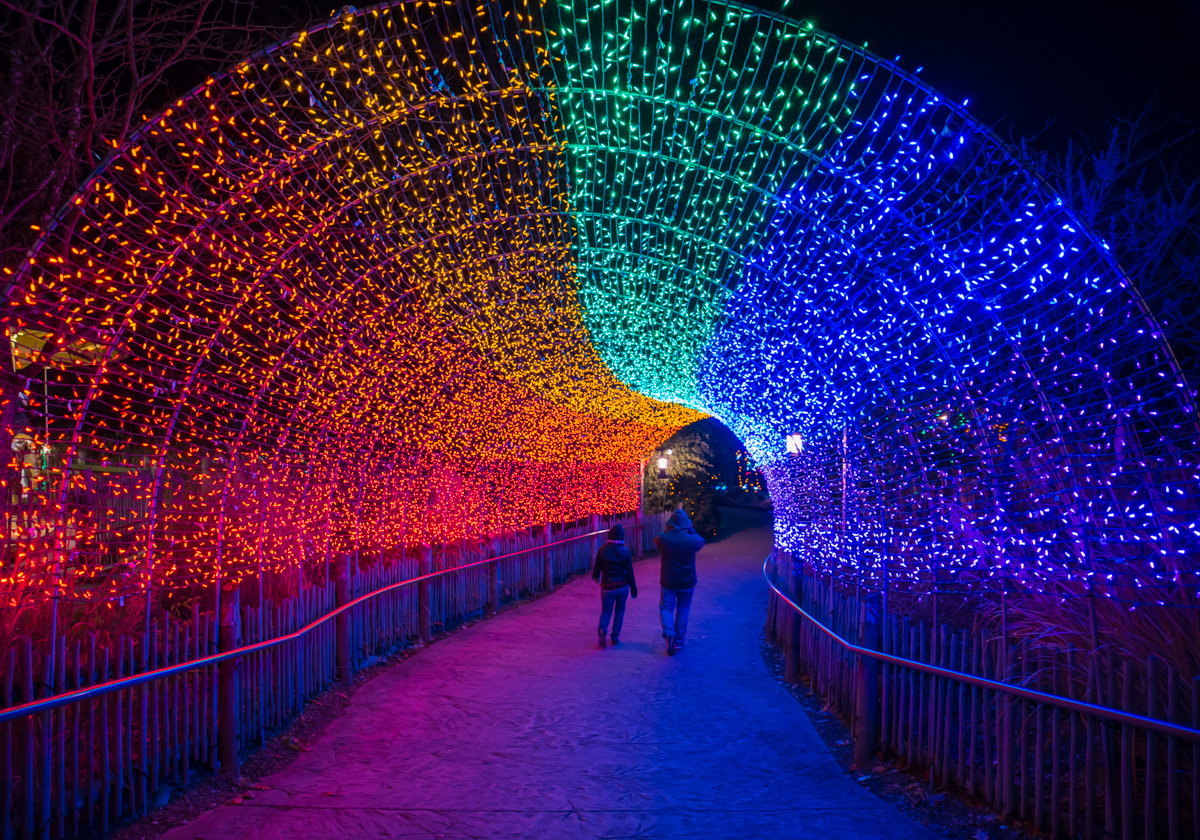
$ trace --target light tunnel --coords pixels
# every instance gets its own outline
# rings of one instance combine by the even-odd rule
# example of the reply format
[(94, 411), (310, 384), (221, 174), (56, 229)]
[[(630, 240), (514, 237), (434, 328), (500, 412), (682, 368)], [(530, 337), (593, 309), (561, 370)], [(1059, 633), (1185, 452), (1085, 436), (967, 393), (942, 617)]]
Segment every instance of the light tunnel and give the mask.
[(1066, 598), (1090, 592), (1125, 603), (1194, 604), (1196, 590), (1197, 423), (1194, 400), (1154, 322), (1104, 245), (968, 111), (889, 62), (808, 24), (733, 3), (606, 0), (536, 4), (405, 2), (353, 10), (251, 57), (150, 118), (85, 184), (7, 283), (5, 317), (15, 365), (4, 418), (19, 459), (42, 459), (43, 508), (9, 530), (7, 551), (26, 575), (54, 566), (59, 582), (119, 563), (130, 572), (97, 593), (186, 587), (361, 547), (435, 543), (636, 507), (640, 460), (678, 428), (709, 414), (731, 427), (763, 469), (775, 504), (777, 545), (821, 573), (892, 586), (1021, 590)]

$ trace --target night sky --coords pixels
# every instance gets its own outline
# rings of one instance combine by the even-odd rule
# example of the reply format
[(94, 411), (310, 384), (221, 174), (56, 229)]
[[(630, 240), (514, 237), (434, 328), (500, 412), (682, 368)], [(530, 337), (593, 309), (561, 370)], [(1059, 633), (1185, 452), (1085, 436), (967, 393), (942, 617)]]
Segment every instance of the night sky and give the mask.
[(900, 53), (900, 65), (909, 72), (923, 65), (921, 76), (933, 86), (956, 100), (970, 99), (969, 109), (977, 118), (1014, 137), (1036, 132), (1051, 118), (1089, 133), (1100, 129), (1106, 116), (1146, 103), (1158, 87), (1161, 107), (1200, 125), (1200, 0), (1147, 0), (1119, 3), (1108, 0), (1005, 0), (1001, 2), (951, 2), (947, 0), (787, 0), (761, 0), (760, 7), (786, 11), (788, 15), (813, 21), (818, 27), (856, 43), (869, 42), (870, 51), (889, 59)]

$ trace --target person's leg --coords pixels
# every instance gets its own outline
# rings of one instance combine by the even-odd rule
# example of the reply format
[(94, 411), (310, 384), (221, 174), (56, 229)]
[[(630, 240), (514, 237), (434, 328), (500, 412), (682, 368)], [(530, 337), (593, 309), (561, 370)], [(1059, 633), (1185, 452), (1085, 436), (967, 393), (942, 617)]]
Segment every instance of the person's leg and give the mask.
[(602, 590), (601, 594), (602, 602), (602, 610), (598, 627), (599, 634), (606, 634), (608, 630), (609, 622), (613, 612), (615, 602), (616, 602), (615, 592), (606, 590)]
[(676, 604), (676, 591), (661, 587), (659, 607), (663, 636), (664, 640), (674, 635), (674, 616)]
[(678, 647), (682, 647), (687, 629), (688, 620), (694, 589), (677, 591), (676, 608), (674, 619), (674, 629)]
[(614, 645), (618, 642), (623, 624), (623, 619), (629, 594), (629, 588), (625, 587), (614, 592), (615, 599), (615, 612), (613, 619), (611, 638)]

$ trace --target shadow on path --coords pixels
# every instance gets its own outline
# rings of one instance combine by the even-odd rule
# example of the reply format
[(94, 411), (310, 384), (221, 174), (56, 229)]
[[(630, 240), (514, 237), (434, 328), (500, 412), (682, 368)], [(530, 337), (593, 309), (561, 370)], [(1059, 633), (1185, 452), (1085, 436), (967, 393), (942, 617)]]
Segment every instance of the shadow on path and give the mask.
[(596, 644), (597, 588), (590, 578), (575, 580), (560, 591), (448, 637), (357, 690), (347, 714), (287, 770), (263, 781), (273, 787), (240, 805), (224, 805), (164, 835), (171, 840), (366, 838), (729, 838), (929, 838), (933, 835), (845, 777), (800, 709), (766, 672), (757, 647), (767, 599), (759, 568), (772, 543), (768, 514), (724, 509), (726, 537), (703, 551), (686, 652), (667, 658), (656, 620), (658, 558), (636, 564), (642, 597), (630, 601), (620, 647), (600, 650)]

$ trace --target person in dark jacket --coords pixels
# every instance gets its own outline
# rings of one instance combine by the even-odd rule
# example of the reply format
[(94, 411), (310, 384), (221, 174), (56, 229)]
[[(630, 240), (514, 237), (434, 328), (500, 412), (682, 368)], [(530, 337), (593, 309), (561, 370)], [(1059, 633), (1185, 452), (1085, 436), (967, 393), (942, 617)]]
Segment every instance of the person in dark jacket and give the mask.
[(681, 508), (674, 511), (668, 521), (664, 532), (655, 537), (655, 544), (660, 553), (660, 582), (661, 586), (659, 607), (661, 616), (663, 638), (667, 640), (667, 653), (672, 656), (683, 648), (692, 598), (697, 581), (696, 570), (696, 552), (705, 546), (705, 540), (696, 533), (685, 511)]
[(599, 646), (605, 648), (610, 616), (612, 620), (611, 642), (618, 645), (627, 599), (631, 594), (636, 600), (638, 592), (633, 570), (631, 552), (625, 547), (623, 527), (617, 523), (610, 529), (607, 543), (597, 552), (591, 577), (601, 583), (602, 609), (598, 628)]

